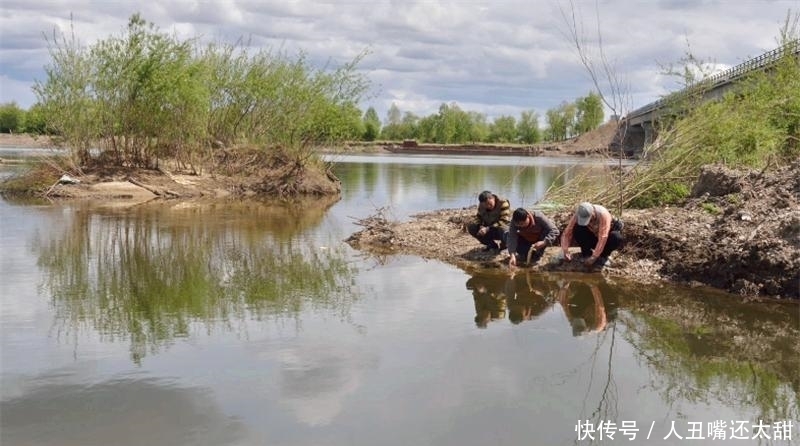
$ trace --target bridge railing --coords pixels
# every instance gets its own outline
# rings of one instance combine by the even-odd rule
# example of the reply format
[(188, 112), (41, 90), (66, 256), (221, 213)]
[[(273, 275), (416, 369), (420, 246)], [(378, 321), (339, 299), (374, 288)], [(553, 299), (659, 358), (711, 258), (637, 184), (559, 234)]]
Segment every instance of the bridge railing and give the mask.
[(719, 85), (727, 83), (740, 77), (749, 72), (769, 66), (778, 60), (788, 51), (793, 51), (794, 54), (800, 55), (800, 39), (791, 42), (753, 58), (724, 71), (705, 78), (694, 85), (645, 105), (629, 113), (626, 118), (629, 119), (643, 115), (661, 107), (670, 98), (677, 94), (696, 88), (701, 85), (713, 88)]

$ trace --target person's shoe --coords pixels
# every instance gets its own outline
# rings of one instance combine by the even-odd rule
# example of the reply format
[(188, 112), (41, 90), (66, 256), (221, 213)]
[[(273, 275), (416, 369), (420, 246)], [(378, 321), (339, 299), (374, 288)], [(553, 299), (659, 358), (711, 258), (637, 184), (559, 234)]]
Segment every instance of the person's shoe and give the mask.
[(600, 256), (596, 261), (595, 260), (594, 267), (598, 269), (606, 268), (611, 266), (611, 260), (607, 257)]

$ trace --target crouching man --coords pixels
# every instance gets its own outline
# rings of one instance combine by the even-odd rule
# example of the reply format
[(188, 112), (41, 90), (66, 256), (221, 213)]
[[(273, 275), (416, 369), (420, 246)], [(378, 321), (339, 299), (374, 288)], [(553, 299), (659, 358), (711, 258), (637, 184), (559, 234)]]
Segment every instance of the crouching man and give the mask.
[(518, 208), (514, 211), (507, 235), (507, 243), (510, 267), (515, 267), (519, 258), (533, 265), (541, 258), (547, 246), (553, 246), (556, 242), (560, 233), (555, 224), (539, 211), (530, 212), (523, 208)]
[[(477, 213), (472, 224), (467, 225), (468, 232), (485, 246), (485, 250), (490, 251), (500, 251), (505, 248), (502, 241), (511, 216), (510, 204), (508, 200), (501, 198), (489, 191), (482, 191), (478, 197), (479, 203)], [(497, 242), (501, 242), (499, 247)]]
[(624, 242), (622, 234), (622, 222), (612, 217), (611, 213), (604, 207), (600, 205), (594, 205), (588, 202), (583, 202), (578, 205), (566, 228), (562, 237), (562, 248), (565, 260), (572, 260), (568, 249), (573, 243), (579, 246), (586, 267), (593, 267), (602, 268), (609, 265), (608, 257), (613, 251), (622, 247)]

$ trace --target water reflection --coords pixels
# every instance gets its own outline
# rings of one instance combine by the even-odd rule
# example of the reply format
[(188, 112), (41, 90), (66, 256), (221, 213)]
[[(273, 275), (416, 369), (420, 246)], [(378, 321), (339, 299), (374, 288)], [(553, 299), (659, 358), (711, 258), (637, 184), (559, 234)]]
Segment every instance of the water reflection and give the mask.
[(472, 292), (475, 309), (475, 323), (478, 328), (487, 328), (490, 322), (502, 320), (506, 318), (514, 325), (534, 320), (558, 303), (558, 307), (568, 321), (573, 337), (602, 332), (616, 316), (618, 303), (614, 292), (606, 293), (605, 298), (601, 288), (609, 288), (602, 279), (596, 278), (577, 279), (573, 277), (529, 272), (523, 272), (509, 276), (492, 273), (476, 273), (467, 280), (466, 288)]
[(740, 303), (721, 293), (710, 293), (701, 299), (694, 298), (690, 290), (674, 289), (655, 298), (653, 289), (635, 289), (630, 285), (623, 289), (621, 320), (625, 325), (624, 337), (636, 350), (637, 355), (654, 373), (649, 386), (659, 392), (667, 404), (680, 406), (688, 403), (717, 404), (737, 408), (752, 406), (758, 410), (753, 419), (774, 420), (800, 420), (800, 355), (797, 341), (800, 337), (800, 313), (777, 306)]
[[(410, 212), (474, 203), (475, 192), (488, 188), (513, 196), (534, 195), (529, 169), (513, 179), (504, 177), (518, 168), (498, 165), (502, 174), (471, 181), (486, 165), (481, 158), (461, 174), (468, 187), (452, 189), (442, 175), (396, 163), (394, 176), (379, 168), (350, 164), (354, 172), (371, 172), (363, 187), (350, 185), (342, 174), (345, 199), (326, 213), (329, 203), (274, 206), (256, 203), (146, 205), (123, 209), (92, 206), (22, 206), (0, 201), (0, 252), (4, 253), (0, 268), (0, 444), (373, 444), (422, 444), (453, 445), (497, 443), (575, 444), (577, 420), (635, 421), (641, 430), (637, 439), (601, 443), (641, 444), (651, 425), (659, 444), (684, 444), (677, 439), (662, 440), (674, 420), (685, 437), (687, 422), (800, 420), (800, 316), (796, 307), (744, 304), (704, 290), (610, 282), (595, 274), (483, 273), (468, 276), (450, 265), (408, 257), (367, 258), (337, 248), (352, 231), (349, 217), (386, 204), (379, 196), (395, 197)], [(76, 343), (61, 340), (80, 330)]]
[[(0, 411), (2, 415), (2, 444), (13, 445), (33, 444), (40, 445), (138, 445), (147, 444), (180, 445), (210, 445), (256, 443), (248, 438), (247, 427), (241, 422), (226, 415), (208, 390), (176, 386), (166, 380), (144, 379), (116, 379), (92, 385), (62, 383), (63, 377), (42, 376), (30, 383), (30, 388), (24, 396), (0, 401)], [(38, 386), (37, 382), (52, 382)]]
[(472, 291), (476, 314), (474, 319), (475, 323), (478, 328), (486, 328), (489, 322), (504, 319), (506, 314), (507, 306), (507, 298), (504, 287), (505, 281), (500, 277), (494, 276), (476, 275), (467, 280), (466, 284), (466, 288)]
[(605, 330), (609, 322), (616, 314), (616, 305), (609, 303), (609, 310), (597, 283), (566, 280), (560, 286), (557, 299), (572, 329), (572, 336), (580, 336), (584, 334), (599, 332)]
[(528, 272), (521, 274), (517, 274), (506, 280), (506, 290), (508, 298), (509, 320), (512, 324), (519, 324), (526, 321), (531, 321), (535, 319), (552, 307), (553, 299), (553, 286), (554, 282), (546, 280), (542, 276)]
[(132, 358), (136, 361), (170, 343), (175, 338), (191, 335), (192, 324), (233, 328), (232, 320), (252, 318), (296, 317), (303, 309), (325, 307), (345, 317), (353, 297), (350, 287), (353, 271), (345, 259), (341, 248), (332, 240), (319, 240), (309, 230), (320, 223), (331, 201), (277, 205), (249, 202), (200, 204), (192, 203), (143, 205), (124, 209), (78, 206), (69, 209), (60, 229), (34, 242), (39, 264), (46, 271), (44, 289), (49, 293), (55, 313), (57, 335), (64, 335), (88, 324), (107, 340), (129, 339)]
[(539, 165), (521, 166), (391, 164), (345, 163), (335, 165), (335, 172), (344, 185), (342, 192), (345, 201), (356, 200), (376, 208), (389, 205), (397, 208), (400, 216), (421, 211), (445, 207), (472, 205), (478, 193), (486, 189), (492, 190), (516, 203), (531, 203), (542, 197), (549, 187), (559, 185), (575, 173), (564, 166), (545, 166)]

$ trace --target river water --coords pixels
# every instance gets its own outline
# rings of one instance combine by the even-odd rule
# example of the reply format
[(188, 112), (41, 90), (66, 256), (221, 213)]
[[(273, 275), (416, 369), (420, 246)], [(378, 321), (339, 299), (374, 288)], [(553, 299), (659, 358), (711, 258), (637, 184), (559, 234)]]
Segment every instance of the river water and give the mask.
[(600, 275), (517, 274), (514, 278), (499, 272), (470, 275), (450, 265), (409, 256), (370, 256), (353, 250), (342, 241), (359, 228), (354, 222), (379, 210), (401, 221), (417, 211), (473, 205), (478, 192), (488, 188), (510, 198), (513, 206), (538, 200), (548, 187), (591, 165), (566, 159), (366, 156), (331, 156), (343, 185), (342, 199), (291, 202), (165, 202), (126, 206), (78, 201), (60, 204), (0, 201), (0, 443), (4, 445), (456, 445), (682, 444), (691, 438), (700, 444), (797, 444), (800, 437), (800, 359), (796, 355), (800, 321), (796, 305), (749, 304), (715, 291), (604, 280)]

